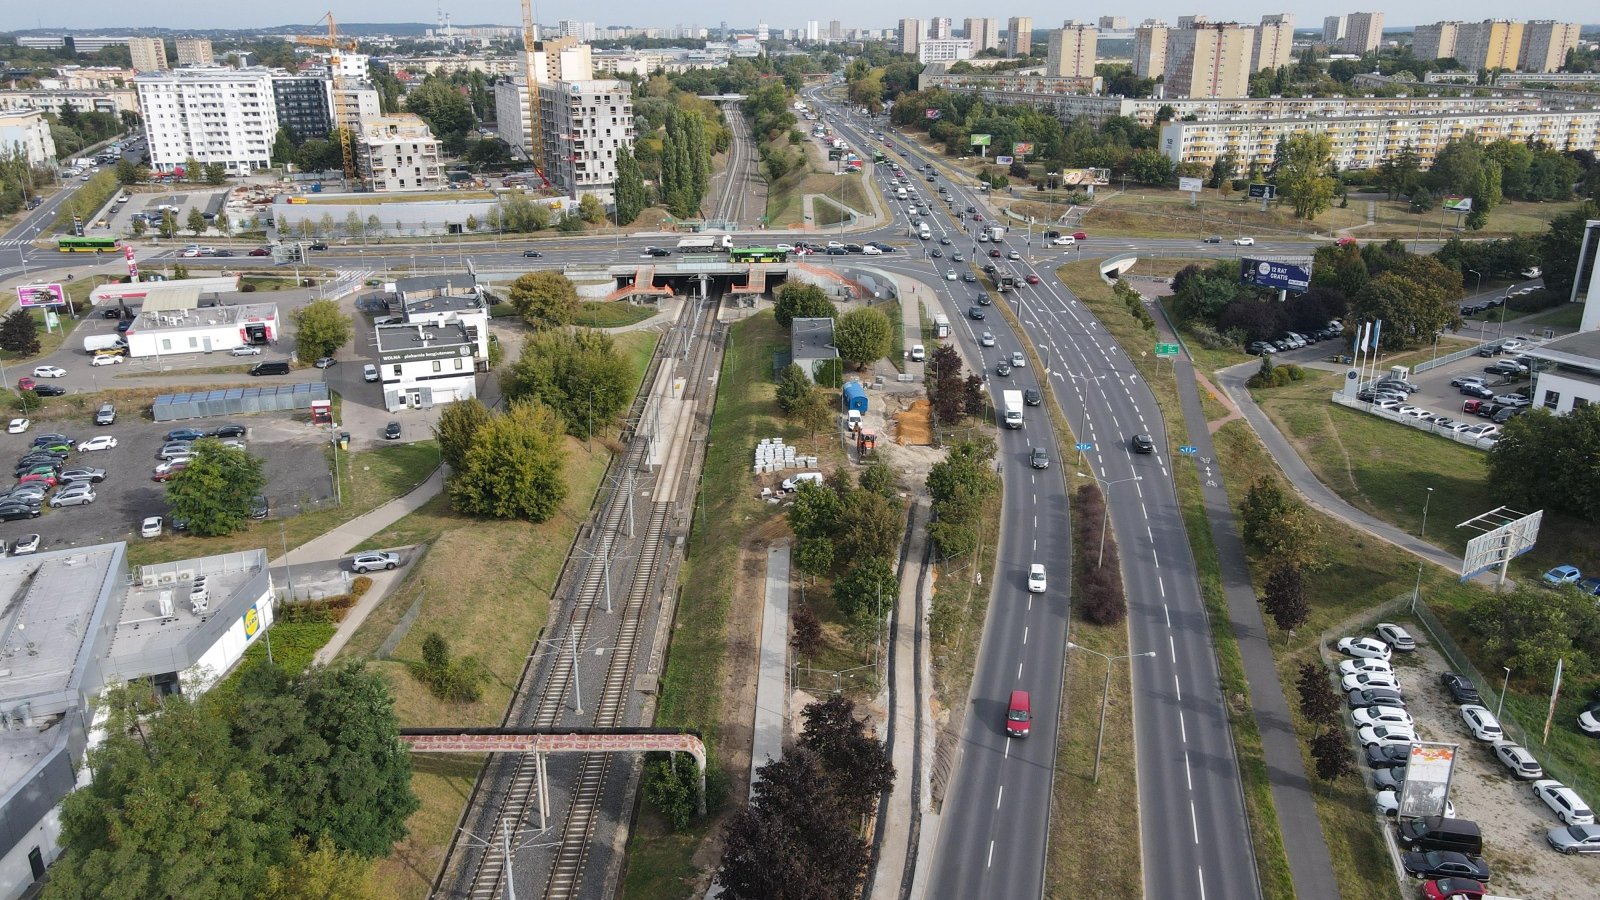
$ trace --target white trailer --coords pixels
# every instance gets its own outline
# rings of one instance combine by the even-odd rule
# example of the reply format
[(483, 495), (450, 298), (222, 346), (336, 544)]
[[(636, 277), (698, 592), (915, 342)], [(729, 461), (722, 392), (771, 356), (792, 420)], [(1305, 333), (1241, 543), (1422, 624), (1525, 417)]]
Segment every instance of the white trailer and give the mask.
[(1004, 390), (1003, 395), (1004, 408), (1003, 413), (1005, 427), (1016, 429), (1023, 427), (1023, 393), (1019, 390)]
[(732, 249), (732, 235), (722, 234), (720, 235), (701, 235), (680, 240), (677, 246), (680, 253), (693, 253), (726, 252)]

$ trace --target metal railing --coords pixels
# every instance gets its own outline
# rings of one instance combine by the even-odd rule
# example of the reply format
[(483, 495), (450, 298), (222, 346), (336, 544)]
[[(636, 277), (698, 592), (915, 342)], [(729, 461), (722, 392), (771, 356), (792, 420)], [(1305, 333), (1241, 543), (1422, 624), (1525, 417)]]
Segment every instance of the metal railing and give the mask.
[(1373, 415), (1380, 418), (1419, 430), (1426, 431), (1443, 438), (1481, 450), (1488, 450), (1492, 448), (1493, 442), (1477, 436), (1454, 431), (1437, 425), (1433, 422), (1406, 416), (1400, 416), (1389, 410), (1380, 408), (1371, 403), (1347, 397), (1341, 392), (1336, 392), (1329, 397), (1334, 403)]

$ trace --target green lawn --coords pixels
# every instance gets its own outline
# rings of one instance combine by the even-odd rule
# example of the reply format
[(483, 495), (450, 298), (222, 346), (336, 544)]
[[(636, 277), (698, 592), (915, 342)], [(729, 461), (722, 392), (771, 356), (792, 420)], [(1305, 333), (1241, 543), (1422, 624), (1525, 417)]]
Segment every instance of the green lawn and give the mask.
[(610, 328), (631, 325), (645, 320), (655, 315), (659, 310), (655, 306), (619, 302), (587, 301), (580, 303), (576, 323), (579, 327), (596, 328)]

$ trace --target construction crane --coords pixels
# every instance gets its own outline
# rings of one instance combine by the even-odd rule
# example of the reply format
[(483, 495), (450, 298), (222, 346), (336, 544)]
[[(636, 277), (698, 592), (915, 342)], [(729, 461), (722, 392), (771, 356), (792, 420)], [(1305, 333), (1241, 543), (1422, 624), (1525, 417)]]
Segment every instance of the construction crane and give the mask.
[(548, 188), (550, 183), (542, 169), (542, 126), (540, 118), (540, 102), (535, 62), (538, 35), (533, 10), (533, 0), (521, 0), (527, 88), (528, 92), (529, 144), (527, 150), (529, 161), (544, 187)]
[(339, 39), (335, 18), (330, 10), (317, 24), (325, 20), (328, 28), (327, 37), (315, 36), (291, 36), (291, 42), (328, 48), (333, 91), (334, 95), (332, 99), (334, 129), (341, 148), (343, 169), (345, 177), (353, 180), (356, 176), (355, 160), (352, 145), (352, 131), (355, 124), (345, 121), (344, 104), (345, 97), (340, 55), (342, 50), (354, 51), (358, 45), (354, 39)]

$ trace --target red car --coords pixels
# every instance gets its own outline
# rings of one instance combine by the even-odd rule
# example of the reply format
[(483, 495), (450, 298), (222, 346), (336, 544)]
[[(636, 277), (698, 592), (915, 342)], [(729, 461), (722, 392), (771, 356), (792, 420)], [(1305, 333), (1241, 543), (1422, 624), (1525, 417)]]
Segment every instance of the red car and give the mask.
[(18, 484), (38, 483), (43, 484), (48, 488), (52, 488), (56, 486), (58, 480), (55, 476), (47, 474), (29, 474), (18, 479)]
[(17, 382), (17, 391), (32, 390), (37, 385), (32, 377), (20, 377)]
[(983, 215), (975, 213), (973, 217), (975, 221), (980, 221), (978, 222), (984, 221)]
[(1008, 735), (1015, 737), (1027, 737), (1031, 730), (1031, 700), (1028, 692), (1021, 690), (1013, 690), (1010, 696), (1006, 718), (1005, 729)]
[(1030, 273), (1025, 276), (1025, 281), (1031, 285), (1036, 285), (1040, 283), (1040, 280), (1038, 276)]
[(1077, 241), (1084, 241), (1090, 239), (1086, 232), (1078, 231), (1073, 234), (1074, 239)]
[(1423, 887), (1423, 897), (1427, 900), (1476, 900), (1485, 896), (1487, 890), (1485, 885), (1473, 879), (1452, 877), (1425, 881)]
[(158, 471), (152, 475), (152, 480), (158, 482), (167, 482), (177, 473), (186, 468), (186, 464), (182, 463), (174, 463), (167, 471)]
[(1000, 258), (1003, 254), (997, 249), (989, 249), (988, 255), (993, 258)]
[(254, 257), (263, 257), (271, 255), (271, 251), (267, 248), (256, 248), (249, 251), (248, 255)]
[(1352, 245), (1357, 243), (1355, 238), (1346, 236), (1340, 238), (1335, 241), (1335, 246), (1342, 247)]

